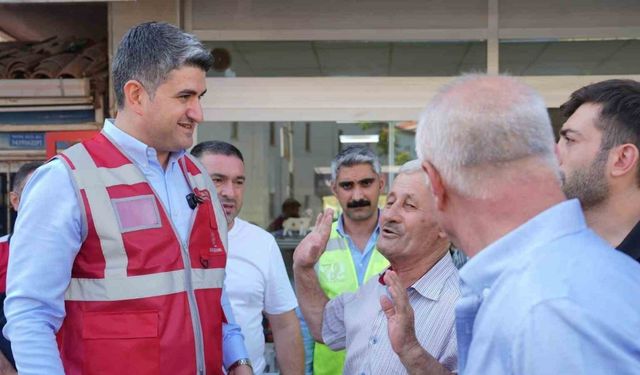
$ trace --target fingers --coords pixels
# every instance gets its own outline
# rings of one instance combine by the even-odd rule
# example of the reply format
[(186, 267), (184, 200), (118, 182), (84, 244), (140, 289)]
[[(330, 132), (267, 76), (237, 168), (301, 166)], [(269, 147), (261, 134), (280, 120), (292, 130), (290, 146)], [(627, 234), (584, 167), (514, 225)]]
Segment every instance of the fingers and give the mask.
[(318, 222), (316, 227), (321, 234), (324, 235), (326, 234), (328, 236), (331, 230), (331, 227), (333, 219), (333, 210), (329, 208), (324, 211), (321, 215)]
[(395, 315), (395, 309), (393, 303), (388, 297), (384, 295), (380, 297), (380, 304), (382, 309), (386, 316), (388, 320), (389, 319)]
[(314, 230), (319, 232), (322, 231), (326, 230), (330, 231), (331, 228), (331, 224), (333, 220), (333, 210), (329, 208), (325, 210), (325, 211), (318, 214), (315, 223)]
[(385, 284), (388, 286), (388, 290), (393, 302), (397, 309), (406, 310), (410, 306), (409, 304), (408, 295), (399, 278), (396, 272), (389, 270), (385, 272), (384, 277)]
[(322, 212), (318, 214), (316, 218), (314, 227), (317, 228), (318, 228), (318, 227), (320, 223), (324, 213), (323, 214)]

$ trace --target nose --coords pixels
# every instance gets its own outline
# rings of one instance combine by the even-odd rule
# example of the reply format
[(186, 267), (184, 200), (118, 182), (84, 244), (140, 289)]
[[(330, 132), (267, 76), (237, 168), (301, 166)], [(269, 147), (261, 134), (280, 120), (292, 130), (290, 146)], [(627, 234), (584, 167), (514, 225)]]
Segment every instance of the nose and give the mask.
[(233, 184), (230, 180), (218, 186), (219, 191), (219, 195), (225, 198), (232, 199), (236, 198), (235, 197), (235, 191), (233, 188)]
[(187, 112), (187, 116), (193, 121), (197, 123), (199, 123), (203, 121), (203, 113), (201, 104), (199, 98), (194, 98), (194, 100), (192, 100), (190, 104)]
[(393, 204), (385, 206), (380, 215), (380, 224), (384, 224), (384, 223), (392, 221), (393, 222), (398, 222), (399, 220), (399, 216), (397, 208), (397, 203), (394, 202)]
[(353, 200), (360, 200), (366, 197), (365, 196), (363, 189), (360, 186), (356, 185), (353, 190), (352, 197)]
[(554, 149), (556, 157), (560, 165), (562, 164), (562, 151), (560, 145), (561, 140), (560, 140), (555, 144), (555, 148)]

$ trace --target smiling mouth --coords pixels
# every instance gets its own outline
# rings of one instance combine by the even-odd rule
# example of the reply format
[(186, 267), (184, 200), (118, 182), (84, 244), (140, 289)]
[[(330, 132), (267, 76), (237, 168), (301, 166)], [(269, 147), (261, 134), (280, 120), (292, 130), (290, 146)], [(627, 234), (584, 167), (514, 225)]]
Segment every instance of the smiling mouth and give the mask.
[(193, 130), (195, 128), (195, 124), (193, 123), (178, 123), (179, 126), (189, 130)]
[(388, 236), (390, 235), (394, 236), (398, 236), (399, 234), (395, 231), (385, 227), (383, 227), (381, 231), (382, 233), (383, 234)]

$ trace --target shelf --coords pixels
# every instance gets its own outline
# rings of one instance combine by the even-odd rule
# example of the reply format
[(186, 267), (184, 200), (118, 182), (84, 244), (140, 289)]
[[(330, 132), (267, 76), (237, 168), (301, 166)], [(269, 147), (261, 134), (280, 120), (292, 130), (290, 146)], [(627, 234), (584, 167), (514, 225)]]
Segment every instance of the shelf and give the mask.
[(78, 105), (85, 104), (91, 105), (93, 102), (93, 97), (89, 96), (83, 97), (37, 97), (15, 98), (16, 97), (8, 98), (0, 97), (0, 109), (3, 107), (17, 107), (40, 106)]
[(0, 160), (4, 162), (5, 161), (11, 161), (34, 160), (46, 160), (46, 150), (0, 150)]
[(101, 130), (102, 123), (92, 122), (90, 123), (68, 124), (49, 124), (27, 125), (0, 124), (0, 132), (38, 132), (61, 131), (95, 130)]
[(22, 98), (45, 97), (85, 97), (91, 95), (90, 86), (90, 81), (87, 77), (82, 79), (4, 79), (0, 80), (0, 98)]

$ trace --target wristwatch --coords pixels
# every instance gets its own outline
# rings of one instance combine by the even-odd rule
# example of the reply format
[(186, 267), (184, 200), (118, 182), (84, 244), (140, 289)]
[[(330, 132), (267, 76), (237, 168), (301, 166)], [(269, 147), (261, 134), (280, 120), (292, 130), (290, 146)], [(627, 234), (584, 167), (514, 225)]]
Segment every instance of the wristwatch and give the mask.
[(246, 358), (242, 358), (231, 364), (227, 370), (227, 372), (229, 372), (235, 368), (242, 365), (246, 365), (250, 367), (253, 371), (252, 365), (250, 359)]

